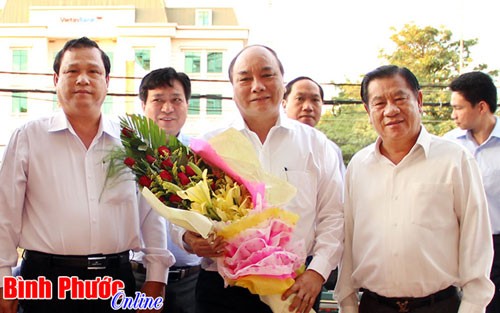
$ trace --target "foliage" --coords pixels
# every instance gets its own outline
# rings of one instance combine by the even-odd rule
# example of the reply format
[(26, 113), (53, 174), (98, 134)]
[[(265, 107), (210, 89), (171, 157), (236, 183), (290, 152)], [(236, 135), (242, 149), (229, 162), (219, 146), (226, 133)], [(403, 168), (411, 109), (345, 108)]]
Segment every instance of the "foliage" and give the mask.
[[(431, 89), (424, 93), (424, 102), (445, 103), (449, 100), (449, 95), (446, 91), (448, 83), (459, 75), (462, 69), (470, 67), (473, 61), (469, 49), (478, 43), (478, 39), (465, 39), (460, 42), (460, 40), (453, 40), (453, 33), (449, 30), (443, 27), (435, 28), (431, 26), (419, 27), (412, 23), (404, 25), (399, 31), (393, 27), (390, 29), (394, 32), (390, 38), (396, 45), (396, 50), (390, 53), (381, 48), (379, 58), (386, 60), (388, 64), (392, 64), (407, 67), (415, 74), (422, 86), (428, 85)], [(488, 65), (480, 64), (473, 68), (473, 70), (486, 70)], [(496, 76), (499, 71), (491, 71), (490, 74)]]
[(370, 123), (366, 112), (363, 105), (342, 105), (333, 107), (337, 113), (336, 115), (333, 114), (333, 110), (324, 113), (317, 127), (317, 128), (328, 136), (327, 137), (341, 147), (345, 164), (347, 165), (354, 154), (362, 148), (375, 141), (377, 136)]
[[(470, 51), (472, 47), (478, 43), (478, 39), (466, 39), (462, 41), (454, 40), (452, 32), (442, 27), (436, 28), (431, 26), (421, 27), (411, 23), (405, 25), (399, 30), (392, 28), (393, 33), (390, 38), (395, 43), (395, 49), (391, 52), (382, 49), (378, 56), (388, 64), (392, 64), (407, 67), (413, 72), (418, 79), (422, 87), (424, 106), (422, 122), (430, 133), (440, 136), (455, 127), (454, 123), (450, 120), (451, 108), (448, 104), (450, 96), (450, 92), (447, 87), (450, 81), (459, 75), (461, 68), (470, 68), (473, 61)], [(349, 162), (353, 154), (372, 142), (376, 139), (376, 134), (369, 122), (367, 114), (364, 109), (363, 105), (352, 103), (361, 103), (360, 90), (361, 79), (356, 82), (350, 81), (346, 84), (336, 85), (339, 89), (338, 96), (333, 99), (337, 105), (333, 106), (331, 111), (325, 113), (317, 127), (342, 148), (345, 164)], [(498, 70), (487, 71), (487, 65), (479, 64), (471, 69), (483, 71), (494, 77), (498, 76)], [(460, 51), (462, 51), (462, 65), (461, 62)]]

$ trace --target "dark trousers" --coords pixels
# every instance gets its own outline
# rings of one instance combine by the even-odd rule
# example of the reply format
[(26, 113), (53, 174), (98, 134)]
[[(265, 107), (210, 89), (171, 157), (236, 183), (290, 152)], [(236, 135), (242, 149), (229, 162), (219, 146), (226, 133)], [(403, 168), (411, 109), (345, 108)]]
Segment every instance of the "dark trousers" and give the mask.
[(434, 303), (405, 311), (406, 310), (399, 310), (394, 307), (381, 302), (374, 298), (365, 294), (361, 298), (359, 306), (359, 313), (397, 313), (401, 312), (414, 313), (457, 313), (461, 302), (461, 301), (457, 292), (455, 295)]
[[(165, 290), (165, 299), (162, 313), (195, 313), (196, 304), (195, 297), (196, 285), (198, 277), (198, 273), (196, 273), (183, 278), (182, 279), (173, 281), (169, 278), (169, 280)], [(146, 277), (145, 273), (138, 271), (133, 271), (136, 281), (138, 292), (144, 283)]]
[(135, 297), (135, 282), (130, 265), (130, 262), (113, 268), (109, 268), (102, 270), (89, 270), (85, 268), (79, 268), (55, 266), (49, 262), (40, 262), (23, 260), (21, 266), (20, 274), (24, 280), (33, 280), (43, 276), (52, 282), (52, 292), (53, 296), (51, 300), (20, 300), (20, 305), (23, 313), (98, 313), (117, 312), (111, 308), (110, 299), (104, 300), (72, 300), (68, 294), (66, 299), (59, 300), (57, 297), (58, 293), (58, 276), (76, 276), (82, 280), (94, 279), (98, 277), (110, 276), (114, 279), (121, 279), (125, 284), (125, 293), (131, 297)]
[(196, 290), (196, 313), (272, 313), (269, 307), (261, 301), (258, 295), (251, 294), (247, 289), (239, 287), (230, 287), (224, 288), (224, 282), (221, 276), (216, 272), (201, 270), (198, 279)]
[(491, 272), (490, 277), (495, 286), (495, 292), (493, 298), (489, 304), (486, 309), (486, 313), (500, 313), (500, 235), (493, 235), (494, 253), (492, 268)]

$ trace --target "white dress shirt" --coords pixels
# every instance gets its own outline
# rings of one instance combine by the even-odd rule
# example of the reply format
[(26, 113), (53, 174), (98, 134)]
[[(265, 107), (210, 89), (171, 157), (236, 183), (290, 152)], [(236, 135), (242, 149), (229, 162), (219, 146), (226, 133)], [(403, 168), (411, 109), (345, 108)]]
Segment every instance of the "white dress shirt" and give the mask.
[[(238, 130), (248, 138), (254, 147), (263, 168), (270, 173), (287, 180), (297, 188), (297, 194), (284, 208), (298, 214), (300, 217), (294, 233), (294, 240), (304, 239), (307, 254), (314, 257), (307, 269), (312, 269), (322, 275), (326, 280), (331, 271), (338, 265), (342, 253), (343, 231), (343, 215), (341, 202), (342, 192), (342, 180), (340, 172), (339, 159), (330, 142), (324, 134), (309, 126), (290, 119), (282, 113), (276, 124), (270, 131), (264, 143), (261, 143), (256, 133), (250, 131), (241, 118), (229, 126)], [(216, 264), (208, 259), (204, 259), (202, 265), (205, 269), (216, 270)], [(208, 134), (203, 138), (207, 139), (226, 130), (226, 128)], [(177, 235), (177, 242), (182, 242), (182, 230)]]
[(482, 176), (487, 199), (488, 201), (489, 215), (493, 234), (500, 234), (500, 118), (496, 116), (496, 123), (488, 139), (479, 146), (469, 131), (458, 128), (447, 133), (444, 137), (455, 141), (466, 147), (474, 156), (480, 168)]
[(362, 287), (385, 297), (423, 297), (453, 285), (463, 288), (463, 295), (459, 312), (483, 312), (493, 295), (494, 287), (489, 278), (493, 252), (486, 200), (478, 166), (471, 154), (457, 144), (430, 134), (422, 127), (417, 143), (399, 164), (395, 165), (380, 153), (380, 138), (373, 144), (363, 149), (354, 156), (347, 169), (345, 184), (345, 247), (339, 280), (335, 294), (344, 312), (357, 312), (357, 289)]
[(104, 160), (112, 149), (120, 144), (120, 129), (118, 124), (111, 122), (102, 116), (97, 134), (88, 149), (83, 144), (62, 112), (53, 116), (29, 122), (15, 131), (6, 149), (0, 173), (0, 267), (0, 279), (11, 274), (11, 267), (17, 263), (17, 247), (53, 254), (68, 255), (110, 254), (130, 250), (141, 250), (141, 230), (145, 244), (142, 248), (146, 255), (144, 259), (148, 265), (148, 280), (167, 282), (167, 268), (173, 262), (173, 258), (166, 248), (165, 221), (147, 206), (141, 204), (139, 209), (136, 185), (132, 177), (121, 177), (106, 181), (108, 163)]

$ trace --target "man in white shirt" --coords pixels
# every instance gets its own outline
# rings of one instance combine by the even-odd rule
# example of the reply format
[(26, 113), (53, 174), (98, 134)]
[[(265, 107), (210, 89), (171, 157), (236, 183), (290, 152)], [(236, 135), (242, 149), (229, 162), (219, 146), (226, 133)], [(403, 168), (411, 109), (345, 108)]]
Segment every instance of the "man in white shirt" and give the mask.
[[(418, 312), (422, 313), (483, 312), (493, 293), (494, 287), (488, 277), (493, 256), (491, 235), (486, 200), (478, 166), (471, 154), (461, 147), (449, 141), (429, 134), (421, 124), (422, 94), (417, 78), (408, 69), (390, 65), (375, 69), (364, 77), (361, 87), (361, 96), (371, 122), (379, 137), (375, 143), (363, 149), (355, 155), (348, 166), (345, 182), (345, 248), (340, 271), (339, 281), (335, 293), (343, 312), (377, 313), (382, 312)], [(364, 290), (358, 309), (357, 291), (360, 287)], [(462, 299), (457, 295), (457, 286), (462, 292)]]
[[(283, 107), (288, 117), (315, 128), (321, 117), (324, 95), (323, 87), (315, 81), (309, 77), (304, 76), (300, 76), (293, 79), (286, 84), (283, 102)], [(344, 163), (341, 149), (335, 142), (330, 141), (331, 146), (336, 152), (339, 159), (339, 163), (342, 179), (344, 178), (346, 168)], [(333, 291), (337, 280), (338, 270), (336, 269), (330, 273), (324, 287)], [(320, 297), (318, 297), (313, 308), (319, 312)]]
[(485, 311), (489, 313), (500, 313), (500, 182), (500, 128), (499, 117), (494, 115), (497, 108), (497, 89), (489, 75), (481, 72), (469, 72), (461, 75), (450, 83), (450, 88), (452, 92), (450, 101), (453, 111), (451, 116), (458, 127), (443, 136), (460, 143), (472, 153), (477, 161), (481, 171), (488, 204), (489, 214), (493, 236), (494, 248), (494, 256), (492, 270), (490, 276), (495, 285), (495, 295)]
[[(14, 132), (5, 152), (0, 175), (0, 301), (0, 313), (17, 313), (17, 300), (2, 299), (3, 278), (12, 275), (11, 269), (17, 262), (17, 247), (25, 248), (20, 273), (24, 280), (37, 280), (41, 275), (52, 282), (53, 291), (51, 300), (20, 300), (23, 313), (58, 312), (114, 312), (108, 300), (72, 300), (68, 292), (65, 299), (58, 299), (58, 278), (75, 276), (82, 280), (96, 280), (107, 276), (124, 282), (126, 295), (133, 297), (135, 292), (135, 284), (129, 259), (130, 250), (143, 251), (148, 270), (146, 282), (141, 291), (155, 298), (163, 295), (168, 266), (173, 262), (173, 258), (166, 248), (165, 224), (162, 219), (149, 208), (141, 206), (139, 210), (135, 182), (131, 179), (122, 179), (112, 184), (106, 183), (108, 153), (115, 147), (120, 145), (120, 126), (108, 120), (101, 113), (101, 107), (106, 95), (109, 81), (110, 59), (94, 41), (84, 37), (68, 41), (56, 57), (54, 63), (54, 82), (62, 111), (51, 117), (29, 122)], [(86, 298), (94, 296), (99, 289), (87, 288)], [(145, 245), (141, 247), (141, 236)], [(102, 292), (96, 295), (105, 297)]]
[[(247, 137), (252, 144), (261, 162), (263, 169), (288, 181), (297, 188), (297, 196), (284, 208), (298, 214), (300, 218), (296, 227), (293, 240), (305, 240), (306, 253), (312, 258), (305, 272), (296, 278), (295, 284), (282, 295), (283, 300), (291, 296), (293, 300), (290, 311), (302, 313), (310, 310), (331, 270), (337, 266), (342, 252), (343, 230), (343, 218), (341, 202), (342, 184), (339, 161), (326, 136), (313, 128), (288, 118), (282, 113), (281, 104), (284, 92), (283, 67), (274, 50), (264, 46), (256, 45), (244, 48), (231, 62), (229, 68), (229, 77), (233, 86), (234, 100), (241, 115), (231, 126), (238, 130)], [(189, 249), (204, 257), (198, 283), (196, 296), (198, 313), (207, 312), (270, 312), (269, 308), (260, 301), (258, 296), (250, 294), (248, 290), (238, 287), (224, 288), (224, 283), (220, 275), (215, 272), (216, 264), (206, 257), (222, 257), (224, 244), (218, 238), (212, 243), (191, 232), (186, 232), (183, 238)], [(206, 139), (225, 130), (221, 129), (207, 135)]]
[[(317, 82), (310, 78), (305, 76), (300, 76), (286, 83), (283, 101), (283, 107), (288, 117), (315, 128), (320, 120), (324, 98), (324, 92), (322, 87)], [(331, 145), (336, 152), (340, 162), (339, 163), (342, 176), (343, 177), (345, 173), (345, 165), (343, 161), (342, 152), (340, 148), (335, 142), (331, 141)]]
[[(169, 135), (177, 137), (184, 145), (189, 145), (189, 137), (180, 132), (187, 119), (188, 104), (191, 94), (191, 81), (185, 73), (178, 72), (172, 67), (153, 70), (142, 79), (139, 89), (139, 95), (145, 115), (152, 120)], [(195, 313), (195, 292), (197, 279), (200, 268), (201, 258), (182, 249), (172, 242), (170, 234), (168, 234), (168, 249), (175, 255), (176, 262), (169, 270), (163, 313)], [(141, 263), (137, 263), (137, 268), (133, 273), (139, 278), (145, 270)], [(171, 226), (167, 220), (167, 226)]]

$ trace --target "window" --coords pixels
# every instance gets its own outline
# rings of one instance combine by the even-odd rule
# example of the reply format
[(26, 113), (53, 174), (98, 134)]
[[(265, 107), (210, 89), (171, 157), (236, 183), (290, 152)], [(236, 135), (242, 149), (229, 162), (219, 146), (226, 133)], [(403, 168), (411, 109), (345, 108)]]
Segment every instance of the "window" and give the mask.
[(13, 92), (12, 95), (12, 112), (15, 113), (25, 113), (28, 111), (27, 104), (27, 93), (25, 92)]
[(208, 52), (207, 55), (207, 72), (210, 73), (222, 73), (222, 52)]
[(199, 94), (192, 94), (190, 101), (189, 99), (188, 110), (188, 114), (191, 115), (199, 115), (200, 113), (200, 101)]
[(110, 71), (114, 70), (113, 69), (114, 53), (110, 51), (105, 51), (105, 52), (108, 56), (110, 60)]
[(111, 96), (107, 95), (102, 105), (102, 111), (104, 114), (108, 114), (112, 113), (113, 103), (113, 96)]
[(12, 51), (12, 70), (15, 71), (25, 71), (27, 70), (28, 56), (28, 50), (24, 49), (16, 49)]
[(211, 26), (212, 24), (212, 10), (208, 9), (199, 9), (195, 11), (195, 20), (196, 26)]
[(144, 70), (149, 71), (150, 69), (150, 50), (148, 49), (136, 49), (135, 52), (135, 60), (136, 64), (140, 65)]
[[(12, 52), (12, 71), (27, 71), (28, 59), (28, 49), (13, 49)], [(28, 111), (27, 102), (27, 92), (12, 92), (12, 113), (25, 113)]]
[(200, 52), (186, 52), (185, 55), (185, 72), (188, 73), (200, 73), (201, 57), (201, 56)]
[(221, 103), (222, 105), (222, 98), (221, 100), (222, 95), (218, 94), (220, 95), (209, 95), (207, 98), (207, 104), (206, 108), (207, 112), (207, 115), (221, 115), (222, 113), (222, 108)]

